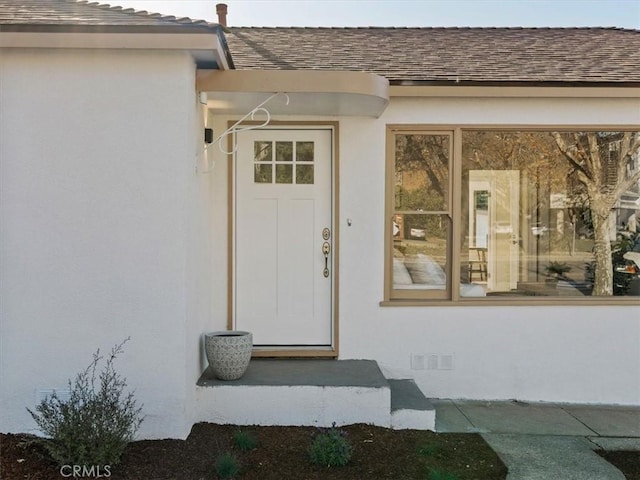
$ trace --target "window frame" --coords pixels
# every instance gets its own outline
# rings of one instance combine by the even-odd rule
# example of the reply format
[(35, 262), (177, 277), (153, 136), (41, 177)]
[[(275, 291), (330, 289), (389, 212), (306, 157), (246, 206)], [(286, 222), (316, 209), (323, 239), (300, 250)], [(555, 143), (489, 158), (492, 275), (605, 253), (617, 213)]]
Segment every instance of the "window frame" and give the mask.
[[(380, 306), (523, 306), (560, 305), (564, 306), (579, 305), (624, 305), (635, 306), (640, 305), (640, 297), (634, 296), (535, 297), (527, 296), (489, 297), (460, 297), (460, 279), (461, 257), (456, 245), (461, 245), (462, 207), (462, 139), (463, 131), (534, 131), (547, 132), (554, 131), (567, 132), (578, 131), (582, 132), (595, 131), (640, 131), (640, 125), (559, 125), (547, 124), (543, 125), (463, 124), (452, 125), (446, 124), (387, 124), (385, 133), (385, 198), (384, 221), (384, 296)], [(449, 193), (450, 236), (447, 254), (449, 259), (446, 270), (447, 278), (447, 298), (435, 297), (418, 290), (393, 290), (393, 243), (392, 230), (394, 211), (396, 174), (395, 167), (395, 138), (397, 134), (420, 134), (451, 135), (451, 146), (449, 162)]]
[[(454, 152), (454, 130), (437, 130), (408, 128), (400, 127), (393, 128), (387, 127), (387, 133), (388, 159), (390, 152), (391, 164), (387, 161), (387, 168), (392, 170), (385, 175), (392, 180), (387, 182), (387, 198), (386, 207), (387, 211), (385, 225), (386, 230), (385, 235), (386, 240), (392, 237), (393, 220), (395, 215), (399, 213), (406, 215), (418, 214), (431, 215), (440, 215), (446, 217), (448, 221), (448, 236), (445, 254), (448, 261), (447, 267), (452, 264), (453, 254), (452, 248), (453, 242), (453, 184), (453, 176), (452, 172)], [(395, 191), (397, 176), (395, 169), (395, 151), (396, 145), (395, 140), (397, 135), (430, 135), (445, 136), (449, 138), (449, 148), (446, 209), (442, 210), (415, 211), (411, 210), (395, 210)], [(444, 300), (449, 301), (452, 297), (452, 276), (447, 272), (447, 280), (444, 289), (425, 290), (413, 289), (393, 289), (393, 273), (384, 276), (388, 278), (387, 287), (390, 298), (402, 300)], [(392, 273), (393, 266), (393, 240), (390, 240), (391, 246), (385, 249), (388, 257), (385, 261), (385, 265)]]

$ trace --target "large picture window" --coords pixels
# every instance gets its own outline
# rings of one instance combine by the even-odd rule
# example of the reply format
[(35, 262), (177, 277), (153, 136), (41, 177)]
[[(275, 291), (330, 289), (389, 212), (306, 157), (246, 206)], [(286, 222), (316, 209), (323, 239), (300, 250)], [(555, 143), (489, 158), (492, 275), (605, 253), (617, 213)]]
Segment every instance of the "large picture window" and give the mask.
[(447, 131), (398, 126), (388, 128), (387, 214), (391, 221), (388, 226), (386, 299), (443, 299), (448, 300), (483, 299), (543, 299), (560, 302), (574, 298), (639, 297), (640, 293), (640, 242), (638, 238), (640, 215), (640, 131), (521, 130), (460, 128)]

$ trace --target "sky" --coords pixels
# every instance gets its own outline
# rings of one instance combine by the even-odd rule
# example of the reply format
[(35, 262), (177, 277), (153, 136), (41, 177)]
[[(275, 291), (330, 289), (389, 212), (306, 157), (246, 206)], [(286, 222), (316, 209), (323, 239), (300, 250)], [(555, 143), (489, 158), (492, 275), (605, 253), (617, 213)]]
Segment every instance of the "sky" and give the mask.
[(573, 27), (598, 26), (640, 29), (640, 0), (225, 0), (98, 0), (102, 3), (195, 19), (203, 19), (213, 22), (217, 21), (215, 3), (226, 3), (228, 7), (228, 26), (413, 26), (433, 27), (446, 26), (501, 27)]

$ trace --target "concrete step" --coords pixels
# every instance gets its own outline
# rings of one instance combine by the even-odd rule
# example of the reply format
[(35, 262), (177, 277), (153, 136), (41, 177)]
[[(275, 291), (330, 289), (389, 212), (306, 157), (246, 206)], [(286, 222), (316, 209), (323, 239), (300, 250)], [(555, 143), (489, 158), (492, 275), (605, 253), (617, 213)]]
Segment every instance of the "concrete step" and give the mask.
[(392, 429), (409, 429), (430, 430), (435, 431), (435, 426), (436, 412), (435, 408), (425, 396), (413, 380), (409, 379), (388, 379), (391, 391), (391, 416), (390, 423)]
[(225, 381), (216, 379), (210, 369), (206, 370), (197, 382), (195, 420), (223, 424), (250, 425), (305, 425), (325, 427), (361, 423), (400, 429), (424, 429), (435, 430), (435, 409), (427, 400), (413, 380), (386, 380), (376, 361), (368, 360), (299, 359), (276, 359), (254, 358), (241, 380)]
[(375, 361), (367, 360), (281, 359), (252, 359), (245, 375), (240, 380), (226, 381), (215, 379), (210, 369), (206, 370), (196, 384), (196, 420), (225, 424), (250, 425), (306, 425), (328, 427), (334, 423), (338, 425), (365, 423), (386, 427), (390, 427), (390, 413), (391, 395), (389, 385)]

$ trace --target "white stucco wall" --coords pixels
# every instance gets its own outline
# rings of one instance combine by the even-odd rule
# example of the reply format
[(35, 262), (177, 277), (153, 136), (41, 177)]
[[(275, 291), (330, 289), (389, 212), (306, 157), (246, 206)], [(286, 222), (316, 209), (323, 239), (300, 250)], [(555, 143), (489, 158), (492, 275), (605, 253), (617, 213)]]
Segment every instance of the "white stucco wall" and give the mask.
[(184, 377), (184, 388), (187, 393), (186, 412), (186, 419), (189, 426), (202, 420), (195, 408), (196, 400), (196, 382), (208, 365), (204, 351), (204, 333), (213, 330), (211, 324), (211, 316), (217, 305), (213, 300), (213, 291), (212, 278), (220, 267), (213, 263), (214, 253), (213, 240), (219, 233), (216, 225), (212, 223), (212, 195), (210, 166), (207, 162), (208, 157), (203, 140), (203, 133), (206, 122), (206, 107), (196, 101), (196, 114), (194, 118), (193, 140), (197, 169), (196, 173), (192, 173), (188, 176), (187, 193), (187, 212), (188, 224), (186, 253), (187, 269), (187, 327), (184, 347), (186, 356), (186, 373)]
[[(640, 99), (393, 99), (382, 118), (376, 120), (348, 118), (341, 120), (341, 180), (340, 351), (343, 358), (376, 358), (392, 375), (413, 377), (427, 395), (434, 397), (489, 399), (512, 399), (569, 402), (640, 404), (640, 307), (379, 307), (383, 294), (385, 125), (389, 123), (468, 124), (494, 124), (640, 125)], [(411, 370), (411, 354), (453, 355), (453, 370)], [(345, 218), (352, 218), (352, 227), (346, 227)], [(360, 336), (366, 330), (367, 342)]]
[[(195, 408), (197, 393), (195, 382), (206, 365), (200, 344), (203, 332), (227, 328), (228, 158), (213, 146), (207, 154), (217, 162), (210, 174), (196, 173), (196, 164), (205, 170), (201, 138), (204, 115), (196, 97), (193, 60), (186, 53), (5, 50), (0, 59), (0, 431), (28, 431), (36, 427), (24, 408), (35, 406), (36, 390), (66, 387), (66, 380), (88, 364), (96, 347), (105, 351), (129, 335), (132, 339), (116, 365), (144, 406), (145, 419), (140, 437), (183, 437), (204, 415)], [(340, 121), (340, 357), (376, 359), (390, 376), (413, 377), (428, 396), (441, 397), (640, 404), (640, 311), (634, 307), (380, 307), (383, 296), (385, 127), (388, 123), (471, 124), (640, 124), (639, 99), (395, 99), (381, 118), (318, 118)], [(453, 355), (452, 370), (411, 370), (410, 354)], [(208, 122), (217, 135), (227, 127), (227, 118), (215, 117)]]
[(91, 360), (91, 354), (98, 347), (105, 351), (128, 336), (132, 336), (116, 366), (144, 406), (145, 419), (140, 433), (142, 437), (186, 436), (191, 425), (187, 405), (193, 394), (197, 338), (190, 338), (210, 309), (208, 298), (197, 300), (199, 292), (208, 289), (210, 267), (206, 258), (199, 264), (209, 245), (197, 239), (196, 231), (207, 222), (208, 179), (194, 174), (198, 145), (193, 128), (198, 124), (194, 61), (187, 53), (41, 50), (3, 50), (0, 56), (0, 328), (0, 431), (27, 431), (35, 426), (24, 407), (34, 407), (37, 389), (60, 388)]
[[(640, 99), (588, 98), (563, 99), (527, 98), (394, 98), (380, 119), (347, 117), (316, 119), (340, 121), (340, 358), (364, 358), (377, 360), (389, 376), (414, 378), (423, 391), (431, 397), (629, 404), (640, 405), (640, 307), (579, 307), (382, 307), (378, 304), (383, 298), (385, 130), (386, 124), (401, 123), (444, 125), (476, 124), (517, 125), (640, 125)], [(411, 354), (452, 355), (452, 370), (412, 370)], [(227, 191), (227, 164), (222, 160), (217, 163), (213, 180), (216, 194), (223, 199)], [(226, 219), (226, 205), (218, 201), (213, 213), (218, 222)], [(226, 313), (221, 309), (213, 313), (214, 325), (225, 327)], [(226, 270), (220, 270), (213, 281), (222, 285), (226, 280)], [(309, 117), (278, 117), (277, 120), (314, 120)], [(226, 241), (225, 235), (214, 239), (221, 251)], [(218, 119), (218, 129), (226, 125), (226, 119)]]

